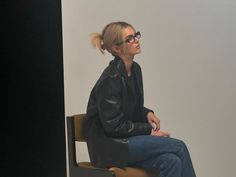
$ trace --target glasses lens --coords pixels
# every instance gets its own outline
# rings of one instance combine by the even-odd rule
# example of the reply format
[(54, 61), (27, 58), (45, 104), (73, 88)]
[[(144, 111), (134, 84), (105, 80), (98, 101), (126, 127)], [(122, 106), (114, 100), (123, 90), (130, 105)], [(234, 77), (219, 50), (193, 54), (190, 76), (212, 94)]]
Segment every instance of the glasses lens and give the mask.
[(132, 43), (134, 40), (134, 36), (129, 36), (126, 40), (125, 42), (130, 43)]
[(142, 38), (141, 37), (141, 33), (139, 32), (137, 32), (134, 37), (138, 39)]
[(141, 34), (142, 33), (138, 32), (133, 35), (135, 36), (129, 36), (127, 40), (126, 38), (126, 42), (131, 43), (135, 41), (135, 39), (140, 39), (141, 38)]

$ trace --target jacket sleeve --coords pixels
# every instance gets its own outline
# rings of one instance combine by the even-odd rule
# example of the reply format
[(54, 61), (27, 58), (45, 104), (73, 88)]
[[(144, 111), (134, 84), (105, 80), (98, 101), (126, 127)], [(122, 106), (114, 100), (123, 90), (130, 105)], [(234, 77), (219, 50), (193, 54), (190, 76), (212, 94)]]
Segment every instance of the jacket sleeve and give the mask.
[(98, 109), (100, 120), (107, 135), (113, 137), (125, 138), (128, 137), (138, 135), (149, 135), (151, 132), (151, 127), (148, 123), (140, 122), (133, 122), (126, 119), (125, 116), (124, 112), (122, 110), (122, 99), (121, 95), (122, 87), (121, 81), (119, 77), (108, 77), (104, 79), (97, 85), (96, 92), (97, 101)]

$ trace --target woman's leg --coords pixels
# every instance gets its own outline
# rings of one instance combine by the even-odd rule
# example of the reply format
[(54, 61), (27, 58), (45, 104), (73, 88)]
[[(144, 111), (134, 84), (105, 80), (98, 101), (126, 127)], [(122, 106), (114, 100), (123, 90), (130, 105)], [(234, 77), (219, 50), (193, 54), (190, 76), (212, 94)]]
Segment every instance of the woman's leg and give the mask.
[[(179, 174), (182, 175), (179, 177), (194, 177), (196, 176), (193, 168), (192, 163), (187, 147), (183, 141), (171, 138), (145, 135), (143, 136), (136, 136), (129, 138), (129, 144), (128, 142), (129, 150), (129, 165), (134, 166), (138, 166), (144, 168), (150, 168), (148, 167), (155, 168), (154, 170), (160, 172), (161, 177), (172, 177), (171, 175), (175, 174), (173, 177), (178, 177), (175, 175)], [(182, 160), (181, 161), (180, 165), (178, 159)], [(168, 169), (171, 170), (167, 174)], [(179, 168), (177, 171), (177, 167)]]
[(132, 162), (130, 166), (143, 168), (153, 172), (157, 174), (159, 174), (160, 177), (182, 177), (182, 164), (181, 159), (177, 156), (173, 154), (169, 153), (165, 153), (165, 154), (160, 155), (151, 159), (145, 160), (146, 161)]

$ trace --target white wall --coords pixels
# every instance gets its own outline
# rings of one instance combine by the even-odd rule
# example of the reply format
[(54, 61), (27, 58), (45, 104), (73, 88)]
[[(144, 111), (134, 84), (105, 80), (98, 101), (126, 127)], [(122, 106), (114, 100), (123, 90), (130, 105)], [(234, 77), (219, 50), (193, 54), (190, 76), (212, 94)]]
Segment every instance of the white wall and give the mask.
[[(170, 131), (173, 137), (183, 139), (188, 145), (196, 172), (198, 177), (218, 177), (222, 176), (233, 177), (236, 173), (236, 141), (236, 134), (234, 128), (236, 124), (236, 36), (236, 1), (232, 0), (142, 0), (89, 0), (62, 0), (63, 20), (64, 68), (65, 92), (65, 107), (66, 115), (70, 115), (85, 112), (89, 95), (92, 87), (104, 68), (112, 57), (108, 54), (104, 56), (97, 50), (91, 47), (89, 41), (89, 34), (93, 32), (100, 32), (105, 25), (112, 21), (123, 20), (129, 22), (142, 33), (141, 43), (142, 47), (142, 53), (136, 57), (136, 61), (142, 66), (144, 80), (145, 104), (149, 108), (154, 109), (161, 119), (163, 129)], [(78, 144), (78, 160), (87, 160), (88, 156), (86, 146)]]

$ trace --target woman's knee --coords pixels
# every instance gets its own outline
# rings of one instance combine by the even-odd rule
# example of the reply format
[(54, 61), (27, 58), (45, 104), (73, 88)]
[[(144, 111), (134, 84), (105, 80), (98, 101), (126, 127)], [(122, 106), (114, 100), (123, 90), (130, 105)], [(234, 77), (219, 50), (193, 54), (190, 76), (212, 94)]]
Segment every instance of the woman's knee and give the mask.
[(177, 145), (185, 147), (183, 146), (186, 146), (185, 142), (183, 140), (179, 139), (174, 139), (174, 141)]
[(178, 168), (179, 167), (181, 167), (181, 160), (177, 155), (171, 154), (167, 154), (165, 158), (166, 158), (166, 165), (167, 163), (169, 167), (170, 164), (170, 166), (174, 166)]
[(187, 149), (186, 143), (184, 141), (180, 140), (179, 141), (177, 144), (177, 145), (179, 148), (180, 152), (185, 152)]

